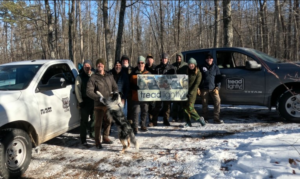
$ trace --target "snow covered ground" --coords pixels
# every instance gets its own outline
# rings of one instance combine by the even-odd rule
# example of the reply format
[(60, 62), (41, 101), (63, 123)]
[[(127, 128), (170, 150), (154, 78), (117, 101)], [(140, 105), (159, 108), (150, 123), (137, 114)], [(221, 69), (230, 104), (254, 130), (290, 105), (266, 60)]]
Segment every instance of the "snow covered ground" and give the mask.
[(118, 153), (122, 148), (121, 144), (117, 138), (117, 130), (113, 127), (111, 139), (115, 142), (111, 145), (103, 145), (105, 149), (99, 150), (95, 148), (92, 139), (88, 141), (92, 147), (87, 149), (80, 145), (79, 138), (79, 130), (77, 129), (64, 134), (41, 145), (39, 153), (33, 152), (32, 162), (23, 177), (28, 178), (191, 178), (195, 179), (226, 178), (256, 179), (263, 178), (300, 178), (300, 124), (284, 122), (278, 115), (275, 110), (270, 111), (266, 108), (254, 106), (225, 106), (221, 107), (221, 117), (226, 124), (208, 124), (204, 128), (194, 121), (192, 128), (182, 129), (183, 122), (171, 122), (171, 126), (165, 127), (160, 120), (159, 126), (150, 128), (148, 132), (138, 132), (137, 138), (140, 144), (140, 150), (136, 151), (132, 146), (125, 154)]

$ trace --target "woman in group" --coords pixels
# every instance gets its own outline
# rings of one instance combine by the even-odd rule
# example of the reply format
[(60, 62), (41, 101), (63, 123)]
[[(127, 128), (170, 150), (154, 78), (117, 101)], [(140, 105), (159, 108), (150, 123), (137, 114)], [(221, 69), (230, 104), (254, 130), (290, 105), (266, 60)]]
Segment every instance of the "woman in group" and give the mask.
[(187, 97), (188, 99), (184, 107), (185, 116), (186, 122), (185, 127), (191, 127), (191, 119), (198, 121), (203, 127), (206, 124), (204, 118), (199, 116), (199, 115), (195, 109), (194, 106), (196, 99), (197, 95), (197, 91), (202, 78), (201, 72), (200, 71), (197, 66), (197, 62), (194, 58), (190, 58), (188, 62), (188, 66), (187, 73), (189, 81), (189, 85)]

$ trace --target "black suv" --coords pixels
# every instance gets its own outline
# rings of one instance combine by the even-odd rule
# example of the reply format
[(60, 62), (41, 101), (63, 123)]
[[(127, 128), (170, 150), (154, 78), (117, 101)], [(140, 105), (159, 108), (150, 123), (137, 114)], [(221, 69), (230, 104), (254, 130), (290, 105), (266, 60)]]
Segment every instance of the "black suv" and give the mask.
[(283, 118), (296, 122), (300, 122), (300, 63), (291, 63), (283, 62), (264, 53), (254, 49), (237, 47), (231, 47), (229, 48), (216, 48), (202, 49), (182, 52), (186, 61), (187, 61), (192, 57), (196, 59), (199, 67), (200, 66), (205, 63), (206, 55), (209, 53), (213, 55), (214, 63), (217, 64), (220, 69), (222, 78), (222, 82), (220, 91), (221, 103), (224, 104), (249, 105), (259, 105), (266, 106), (270, 108), (274, 106), (278, 109)]

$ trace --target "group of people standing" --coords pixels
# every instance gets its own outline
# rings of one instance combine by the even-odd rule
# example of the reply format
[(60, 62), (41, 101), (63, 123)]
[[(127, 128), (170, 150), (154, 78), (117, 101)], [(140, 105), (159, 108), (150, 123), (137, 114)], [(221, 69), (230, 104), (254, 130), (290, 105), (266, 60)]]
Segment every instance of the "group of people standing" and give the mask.
[[(106, 115), (107, 107), (99, 101), (99, 97), (96, 93), (97, 90), (102, 94), (104, 98), (108, 98), (111, 93), (116, 93), (121, 92), (122, 104), (127, 103), (127, 119), (131, 122), (135, 135), (140, 131), (144, 132), (148, 130), (147, 127), (157, 126), (158, 117), (161, 112), (163, 116), (163, 125), (170, 126), (169, 118), (171, 113), (173, 121), (186, 121), (185, 127), (192, 127), (191, 120), (199, 121), (202, 127), (207, 124), (208, 100), (210, 95), (214, 102), (214, 122), (219, 124), (224, 122), (219, 118), (220, 112), (220, 102), (219, 91), (221, 82), (220, 77), (220, 70), (213, 62), (213, 58), (211, 54), (207, 54), (205, 65), (198, 67), (197, 62), (194, 58), (189, 58), (188, 63), (184, 62), (184, 56), (180, 53), (176, 54), (176, 62), (171, 65), (169, 59), (169, 54), (163, 53), (160, 60), (160, 64), (156, 66), (152, 55), (148, 54), (146, 58), (142, 56), (138, 56), (136, 68), (129, 65), (130, 60), (128, 56), (123, 55), (120, 60), (115, 61), (113, 69), (106, 71), (105, 69), (106, 61), (100, 58), (96, 62), (96, 68), (95, 73), (92, 69), (92, 63), (88, 60), (84, 61), (82, 69), (76, 79), (75, 90), (76, 96), (79, 104), (81, 115), (81, 124), (80, 133), (81, 143), (88, 148), (86, 137), (88, 130), (90, 137), (93, 137), (91, 123), (94, 123), (95, 143), (97, 148), (102, 148), (101, 141), (101, 136), (103, 136), (102, 143), (109, 144), (113, 143), (109, 138), (111, 123)], [(179, 101), (173, 102), (171, 111), (171, 101), (160, 101), (146, 102), (138, 100), (138, 92), (137, 75), (144, 75), (147, 74), (184, 74), (188, 75), (188, 87), (187, 101)], [(197, 96), (201, 92), (202, 104), (202, 109), (203, 117), (198, 114), (194, 107)], [(149, 122), (147, 126), (147, 118), (149, 118)], [(103, 135), (100, 134), (103, 129)], [(139, 131), (139, 123), (141, 127)], [(139, 117), (141, 118), (140, 124)]]

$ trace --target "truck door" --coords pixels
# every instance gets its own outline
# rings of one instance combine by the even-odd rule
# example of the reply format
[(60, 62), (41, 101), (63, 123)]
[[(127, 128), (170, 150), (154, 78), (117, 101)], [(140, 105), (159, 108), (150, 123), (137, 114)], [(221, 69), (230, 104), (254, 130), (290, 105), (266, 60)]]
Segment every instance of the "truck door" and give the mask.
[(76, 97), (74, 91), (75, 78), (68, 64), (56, 64), (47, 68), (39, 82), (40, 85), (47, 84), (50, 78), (56, 77), (60, 77), (65, 79), (67, 86), (64, 88), (54, 89), (46, 91), (38, 92), (36, 94), (39, 105), (40, 112), (41, 118), (41, 122), (42, 130), (46, 140), (51, 138), (64, 132), (76, 125), (80, 124), (80, 116), (77, 108), (77, 104)]
[(255, 69), (257, 70), (246, 69), (246, 61), (252, 61), (252, 60), (256, 61), (255, 59), (251, 58), (249, 54), (242, 53), (237, 51), (216, 51), (217, 64), (220, 69), (222, 76), (222, 83), (220, 93), (221, 100), (223, 104), (248, 104), (259, 105), (263, 104), (265, 89), (265, 73), (263, 69)]

